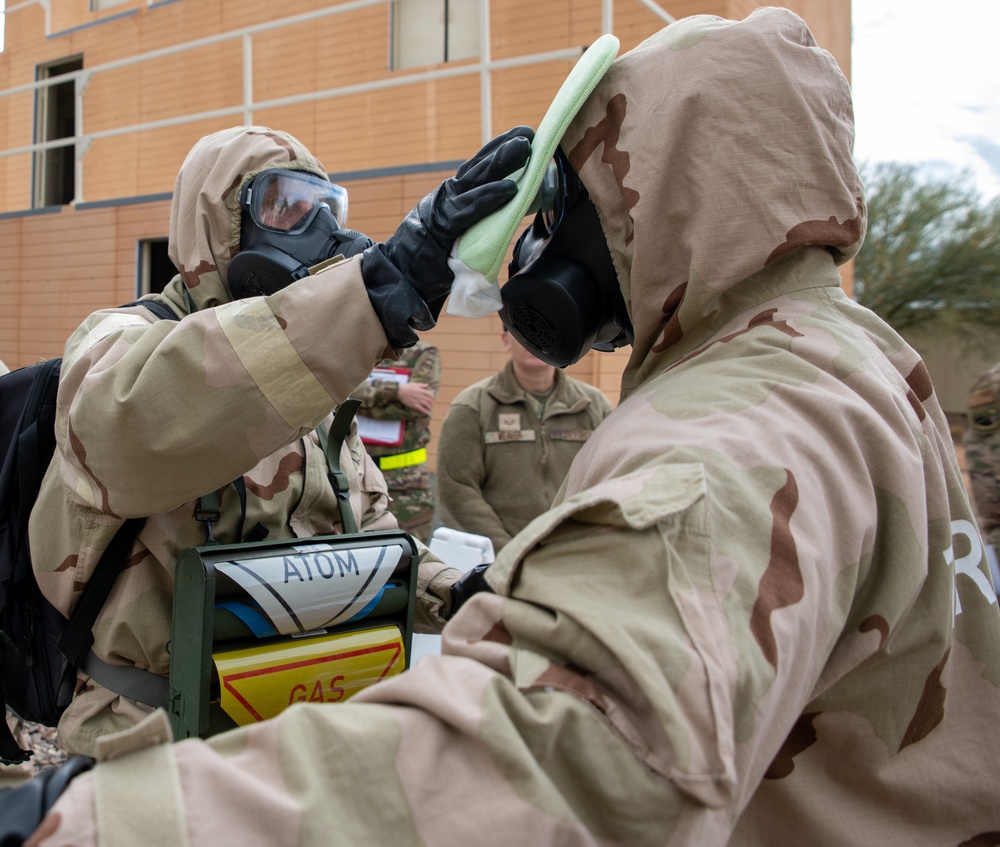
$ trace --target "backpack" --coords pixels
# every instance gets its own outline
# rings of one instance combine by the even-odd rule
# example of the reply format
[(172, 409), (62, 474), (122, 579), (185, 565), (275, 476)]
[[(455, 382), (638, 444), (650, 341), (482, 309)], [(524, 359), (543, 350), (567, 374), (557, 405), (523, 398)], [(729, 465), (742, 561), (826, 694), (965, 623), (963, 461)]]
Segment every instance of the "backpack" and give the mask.
[[(123, 668), (102, 663), (91, 651), (93, 625), (126, 561), (144, 518), (126, 520), (101, 558), (78, 604), (68, 620), (44, 598), (35, 580), (28, 542), (28, 521), (44, 475), (55, 452), (55, 409), (61, 362), (58, 357), (0, 376), (0, 625), (0, 700), (23, 719), (54, 727), (74, 696), (77, 667), (103, 666), (105, 678), (129, 677), (134, 682), (114, 681), (108, 686), (123, 692), (131, 686), (143, 687), (145, 677), (154, 678), (158, 687), (164, 680), (137, 668)], [(5, 721), (0, 721), (0, 761), (7, 765), (27, 761), (33, 753), (21, 749)], [(152, 299), (126, 305), (143, 305), (159, 319), (180, 319), (167, 307)], [(102, 682), (100, 669), (90, 675)]]

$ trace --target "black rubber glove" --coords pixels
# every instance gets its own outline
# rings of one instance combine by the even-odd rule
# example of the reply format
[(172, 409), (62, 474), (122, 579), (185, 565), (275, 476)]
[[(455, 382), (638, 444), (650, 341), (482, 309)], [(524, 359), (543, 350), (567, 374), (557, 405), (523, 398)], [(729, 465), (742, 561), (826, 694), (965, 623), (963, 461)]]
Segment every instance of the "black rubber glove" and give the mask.
[(60, 766), (46, 768), (28, 782), (13, 788), (0, 791), (0, 847), (19, 847), (32, 835), (71, 781), (78, 775), (92, 768), (95, 760), (84, 756), (72, 756)]
[(527, 163), (534, 131), (523, 125), (496, 137), (459, 168), (456, 174), (422, 199), (411, 211), (390, 238), (365, 250), (362, 259), (362, 275), (370, 299), (392, 346), (398, 349), (411, 346), (418, 340), (414, 330), (428, 330), (434, 326), (455, 279), (447, 263), (454, 242), (463, 232), (511, 199), (517, 192), (515, 182), (505, 178)]
[(450, 587), (451, 597), (451, 603), (447, 619), (450, 620), (458, 611), (463, 604), (475, 594), (484, 591), (493, 593), (485, 578), (485, 573), (490, 564), (480, 564), (468, 571)]

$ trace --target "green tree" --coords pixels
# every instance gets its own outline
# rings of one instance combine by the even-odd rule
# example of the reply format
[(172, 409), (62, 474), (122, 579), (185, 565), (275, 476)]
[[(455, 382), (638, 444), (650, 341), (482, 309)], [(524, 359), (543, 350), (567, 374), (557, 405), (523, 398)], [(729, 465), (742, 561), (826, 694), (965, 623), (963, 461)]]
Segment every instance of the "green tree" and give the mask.
[(903, 334), (915, 328), (974, 344), (992, 337), (994, 346), (1000, 330), (1000, 199), (985, 204), (978, 193), (968, 187), (965, 178), (950, 182), (923, 180), (914, 166), (892, 162), (862, 167), (868, 206), (868, 233), (855, 262), (855, 298)]

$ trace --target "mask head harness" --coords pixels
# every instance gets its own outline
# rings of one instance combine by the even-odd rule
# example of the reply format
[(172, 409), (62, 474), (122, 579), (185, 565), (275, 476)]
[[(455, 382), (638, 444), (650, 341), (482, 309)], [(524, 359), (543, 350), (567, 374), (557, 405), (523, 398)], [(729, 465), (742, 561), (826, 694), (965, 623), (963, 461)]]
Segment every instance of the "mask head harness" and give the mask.
[(515, 244), (507, 282), (501, 289), (501, 320), (510, 333), (539, 359), (560, 368), (575, 363), (591, 348), (607, 352), (632, 342), (634, 335), (605, 236), (596, 209), (581, 181), (558, 148), (539, 189), (537, 215)]
[(341, 228), (346, 224), (348, 198), (346, 189), (313, 173), (278, 168), (264, 170), (243, 185), (240, 191), (241, 223), (240, 251), (233, 257), (228, 270), (229, 289), (234, 299), (271, 294), (307, 275), (309, 268), (339, 254), (349, 257), (362, 251), (373, 242), (361, 233)]

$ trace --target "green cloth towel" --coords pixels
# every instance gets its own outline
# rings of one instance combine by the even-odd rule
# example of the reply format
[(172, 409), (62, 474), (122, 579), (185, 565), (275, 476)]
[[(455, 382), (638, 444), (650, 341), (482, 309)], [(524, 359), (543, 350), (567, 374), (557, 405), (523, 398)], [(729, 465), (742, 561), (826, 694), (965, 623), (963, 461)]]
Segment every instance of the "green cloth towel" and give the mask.
[(514, 198), (498, 210), (473, 226), (458, 239), (449, 264), (456, 277), (447, 311), (464, 317), (481, 317), (500, 309), (498, 273), (515, 233), (536, 199), (544, 174), (567, 127), (611, 65), (618, 53), (619, 39), (606, 33), (596, 40), (584, 53), (561, 86), (536, 131), (529, 160), (516, 179), (519, 189)]

